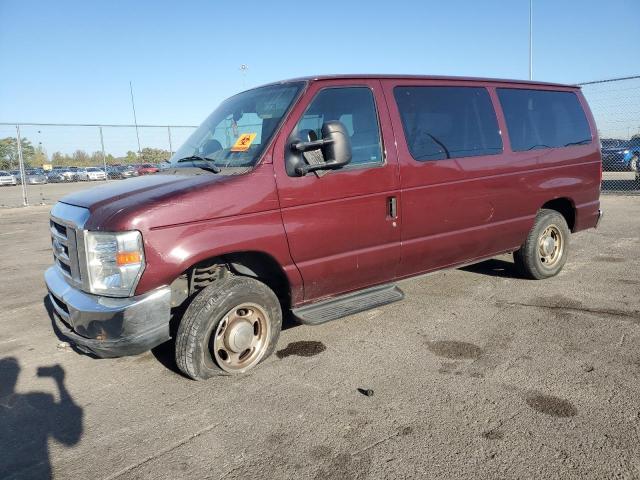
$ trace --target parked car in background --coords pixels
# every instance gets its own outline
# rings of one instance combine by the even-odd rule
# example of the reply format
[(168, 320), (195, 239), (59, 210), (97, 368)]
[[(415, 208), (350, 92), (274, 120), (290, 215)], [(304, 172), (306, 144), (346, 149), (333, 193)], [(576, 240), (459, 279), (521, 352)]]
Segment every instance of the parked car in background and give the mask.
[(128, 178), (135, 177), (139, 175), (136, 168), (132, 165), (115, 165), (113, 166), (107, 166), (107, 172), (108, 178), (113, 179), (123, 179)]
[(601, 150), (603, 165), (603, 170), (608, 171), (631, 171), (638, 172), (640, 163), (640, 136), (627, 141), (622, 140), (603, 140)]
[(171, 163), (167, 160), (158, 164), (159, 171), (161, 172), (171, 168)]
[(7, 171), (0, 171), (0, 185), (4, 186), (9, 185), (17, 185), (17, 180), (15, 176), (11, 173)]
[(156, 173), (159, 172), (159, 168), (156, 165), (148, 163), (144, 163), (146, 164), (140, 164), (136, 165), (137, 171), (139, 175), (143, 175)]
[(640, 137), (636, 137), (631, 139), (628, 143), (627, 147), (624, 152), (624, 160), (628, 163), (630, 170), (635, 171), (637, 175), (640, 170)]
[[(47, 183), (47, 178), (43, 171), (34, 169), (26, 169), (25, 172), (26, 180), (26, 184), (43, 184)], [(20, 170), (12, 170), (10, 173), (15, 177), (18, 184), (22, 184), (22, 175)]]
[(55, 167), (47, 174), (48, 181), (54, 183), (66, 182), (70, 182), (77, 181), (77, 166), (75, 171), (70, 168), (66, 167)]
[[(192, 379), (245, 373), (275, 351), (284, 314), (312, 326), (403, 299), (397, 280), (481, 261), (510, 252), (522, 274), (534, 280), (557, 276), (569, 258), (571, 234), (596, 227), (600, 219), (601, 156), (597, 128), (580, 87), (537, 82), (442, 77), (352, 76), (316, 77), (280, 82), (242, 92), (222, 103), (172, 157), (171, 168), (160, 175), (151, 175), (70, 194), (53, 206), (50, 219), (54, 264), (44, 273), (57, 332), (70, 339), (79, 350), (105, 357), (138, 354), (173, 338), (177, 367)], [(216, 138), (232, 115), (238, 125), (237, 137)], [(397, 330), (404, 326), (391, 315), (383, 321)]]
[(106, 180), (106, 175), (105, 171), (97, 167), (83, 167), (78, 169), (76, 174), (78, 181), (91, 181)]
[[(43, 169), (29, 169), (25, 171), (25, 184), (29, 185), (44, 184), (48, 183), (48, 179)], [(21, 178), (20, 181), (21, 184)]]

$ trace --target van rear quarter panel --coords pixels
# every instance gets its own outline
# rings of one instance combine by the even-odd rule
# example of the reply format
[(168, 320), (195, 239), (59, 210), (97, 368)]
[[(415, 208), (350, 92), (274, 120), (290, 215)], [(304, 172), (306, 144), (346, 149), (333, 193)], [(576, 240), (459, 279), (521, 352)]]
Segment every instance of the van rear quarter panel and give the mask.
[[(576, 209), (575, 231), (595, 226), (599, 207), (601, 161), (597, 133), (592, 116), (581, 93), (576, 88), (566, 87), (458, 80), (441, 80), (383, 79), (383, 88), (393, 123), (399, 157), (401, 181), (402, 260), (399, 276), (403, 277), (516, 249), (522, 244), (533, 224), (536, 213), (546, 202), (559, 198), (568, 198)], [(395, 86), (455, 86), (487, 88), (492, 99), (503, 141), (503, 154), (422, 162), (413, 159), (408, 148), (393, 91)], [(496, 87), (545, 89), (575, 92), (584, 108), (591, 130), (593, 140), (590, 144), (559, 148), (512, 152), (504, 117), (495, 91)]]

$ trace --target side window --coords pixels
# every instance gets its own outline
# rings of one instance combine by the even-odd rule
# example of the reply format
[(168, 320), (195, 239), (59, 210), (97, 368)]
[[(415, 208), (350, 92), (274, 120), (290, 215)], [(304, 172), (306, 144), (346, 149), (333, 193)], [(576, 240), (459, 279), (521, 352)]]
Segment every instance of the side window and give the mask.
[(497, 88), (498, 95), (505, 117), (513, 151), (524, 151), (543, 148), (551, 148), (590, 143), (592, 139), (588, 121), (577, 97), (574, 92), (568, 92), (507, 88)]
[(350, 136), (352, 151), (352, 159), (350, 165), (377, 164), (382, 163), (383, 159), (378, 119), (373, 92), (367, 87), (342, 87), (322, 89), (313, 99), (296, 126), (296, 131), (309, 130), (315, 131), (317, 138), (321, 138), (321, 129), (324, 122), (334, 120), (339, 120), (344, 124)]
[(502, 142), (495, 112), (489, 95), (486, 89), (481, 87), (461, 87), (420, 86), (416, 87), (394, 87), (394, 96), (399, 110), (408, 147), (413, 158), (418, 161), (427, 161), (495, 154), (502, 153)]

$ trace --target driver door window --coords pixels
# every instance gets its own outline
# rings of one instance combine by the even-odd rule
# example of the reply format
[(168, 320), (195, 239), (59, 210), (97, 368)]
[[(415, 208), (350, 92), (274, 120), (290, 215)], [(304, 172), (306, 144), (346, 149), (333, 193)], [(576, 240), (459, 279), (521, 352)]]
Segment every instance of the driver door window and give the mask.
[(346, 87), (344, 88), (327, 88), (319, 92), (308, 107), (296, 126), (297, 131), (309, 130), (315, 133), (316, 138), (321, 138), (322, 123), (333, 120), (338, 120), (344, 124), (350, 137), (352, 149), (352, 160), (348, 166), (379, 164), (383, 163), (383, 157), (379, 123), (373, 93), (368, 87)]

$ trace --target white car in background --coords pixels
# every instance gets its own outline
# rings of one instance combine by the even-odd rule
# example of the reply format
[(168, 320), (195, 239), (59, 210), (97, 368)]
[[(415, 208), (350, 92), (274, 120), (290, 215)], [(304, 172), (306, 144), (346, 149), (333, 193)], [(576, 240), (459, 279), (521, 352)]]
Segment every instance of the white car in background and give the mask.
[(78, 181), (89, 181), (106, 180), (106, 173), (102, 169), (95, 167), (83, 167), (78, 169), (76, 173)]
[(17, 185), (17, 181), (16, 177), (9, 172), (5, 171), (0, 171), (0, 185)]

